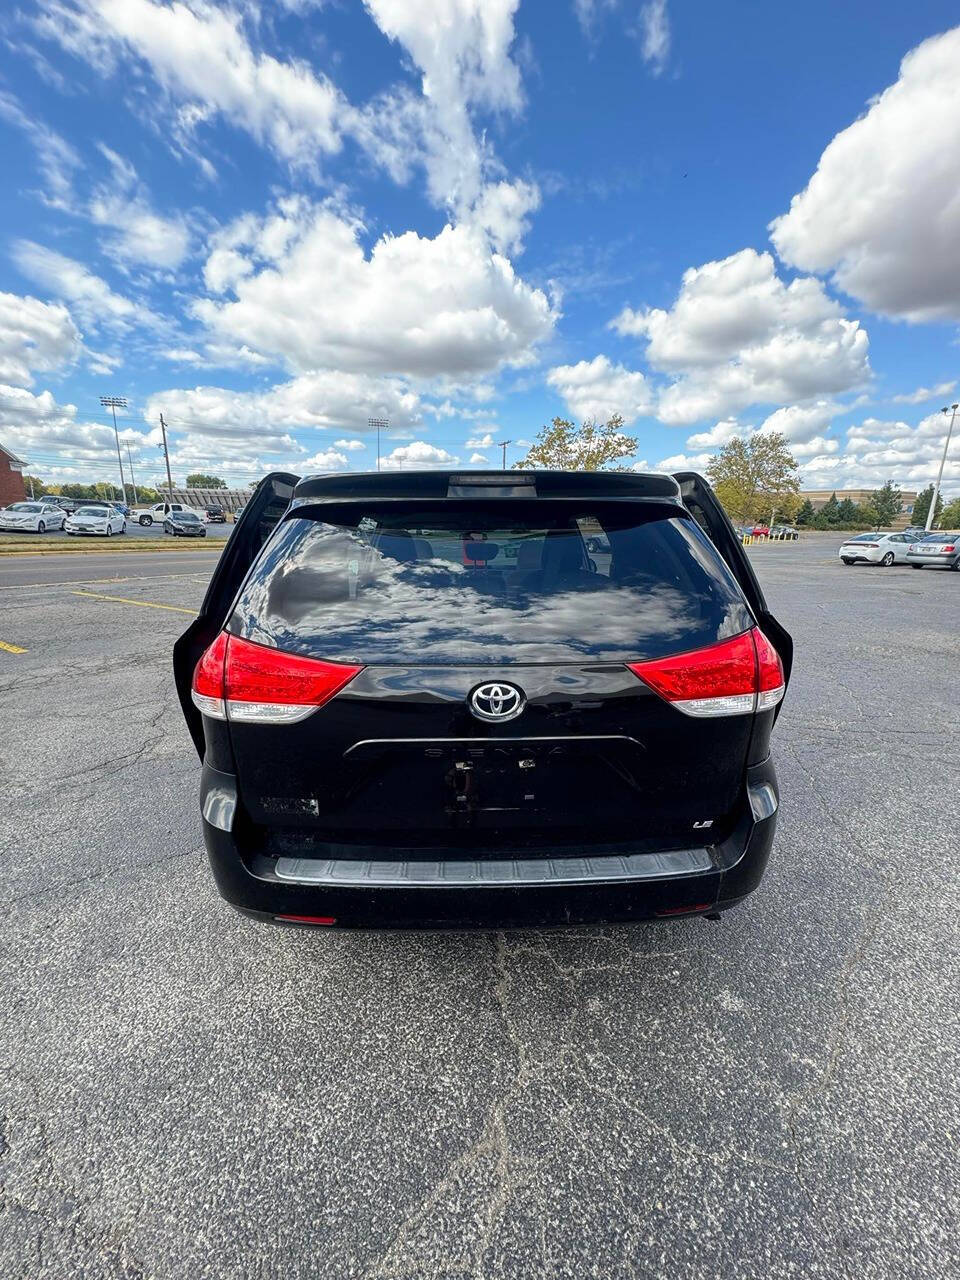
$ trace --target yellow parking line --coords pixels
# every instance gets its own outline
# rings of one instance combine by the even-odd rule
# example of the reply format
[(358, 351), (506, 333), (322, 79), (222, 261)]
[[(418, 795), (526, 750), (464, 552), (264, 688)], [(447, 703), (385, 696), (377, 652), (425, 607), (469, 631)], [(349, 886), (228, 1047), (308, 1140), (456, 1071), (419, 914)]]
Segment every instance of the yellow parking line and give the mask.
[(21, 654), (27, 652), (26, 648), (0, 641), (0, 650), (2, 650), (14, 654)]
[(177, 606), (172, 606), (165, 604), (138, 600), (112, 595), (102, 594), (84, 591), (74, 591), (70, 593), (82, 597), (125, 603), (137, 606), (185, 613), (193, 616), (197, 616), (198, 611)]

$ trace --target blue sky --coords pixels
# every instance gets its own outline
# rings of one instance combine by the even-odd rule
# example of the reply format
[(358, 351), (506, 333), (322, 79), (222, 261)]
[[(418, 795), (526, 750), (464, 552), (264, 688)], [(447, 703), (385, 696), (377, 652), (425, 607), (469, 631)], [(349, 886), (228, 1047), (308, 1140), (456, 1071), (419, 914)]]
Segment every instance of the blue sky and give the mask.
[[(0, 114), (6, 178), (0, 221), (0, 440), (49, 479), (113, 478), (117, 462), (100, 395), (126, 396), (121, 433), (142, 481), (159, 476), (158, 414), (170, 424), (175, 477), (206, 469), (239, 483), (277, 465), (299, 470), (366, 468), (376, 463), (368, 417), (389, 417), (385, 465), (497, 465), (505, 438), (513, 461), (549, 418), (624, 415), (640, 467), (706, 466), (715, 447), (758, 430), (784, 430), (811, 488), (931, 481), (960, 376), (960, 32), (948, 3), (691, 6), (674, 0), (274, 0), (179, 0), (37, 0), (6, 14), (0, 27)], [(960, 444), (944, 488), (960, 493)]]

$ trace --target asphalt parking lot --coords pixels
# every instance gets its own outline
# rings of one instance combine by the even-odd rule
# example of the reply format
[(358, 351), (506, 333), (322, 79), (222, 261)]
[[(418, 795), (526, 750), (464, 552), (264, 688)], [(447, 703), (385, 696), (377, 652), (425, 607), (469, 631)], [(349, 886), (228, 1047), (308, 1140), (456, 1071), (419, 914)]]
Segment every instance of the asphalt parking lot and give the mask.
[(958, 946), (960, 574), (839, 565), (836, 539), (750, 548), (773, 609), (796, 638), (797, 665), (775, 738), (783, 796), (777, 851), (762, 887), (748, 905), (717, 923), (695, 921), (550, 932), (450, 935), (300, 932), (262, 926), (236, 915), (217, 898), (201, 851), (195, 798), (198, 769), (173, 692), (169, 649), (202, 597), (213, 555), (78, 557), (0, 560), (3, 823), (0, 832), (3, 901), (0, 1138), (0, 1275), (21, 1278), (325, 1277), (460, 1280), (467, 1277), (942, 1277), (960, 1272)]

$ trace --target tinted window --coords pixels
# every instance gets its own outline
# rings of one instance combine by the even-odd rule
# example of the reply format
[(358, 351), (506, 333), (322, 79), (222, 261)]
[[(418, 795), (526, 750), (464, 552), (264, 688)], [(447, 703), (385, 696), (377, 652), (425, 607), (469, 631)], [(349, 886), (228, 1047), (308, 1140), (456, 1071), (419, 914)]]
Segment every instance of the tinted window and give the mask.
[[(481, 662), (491, 664), (598, 659), (624, 661), (695, 648), (741, 632), (753, 623), (736, 583), (699, 527), (690, 519), (662, 517), (662, 510), (622, 503), (588, 509), (557, 501), (505, 505), (439, 504), (398, 512), (397, 507), (325, 508), (312, 517), (299, 513), (278, 525), (243, 589), (228, 627), (252, 641), (342, 661), (405, 663)], [(587, 538), (607, 544), (607, 550), (586, 552)]]

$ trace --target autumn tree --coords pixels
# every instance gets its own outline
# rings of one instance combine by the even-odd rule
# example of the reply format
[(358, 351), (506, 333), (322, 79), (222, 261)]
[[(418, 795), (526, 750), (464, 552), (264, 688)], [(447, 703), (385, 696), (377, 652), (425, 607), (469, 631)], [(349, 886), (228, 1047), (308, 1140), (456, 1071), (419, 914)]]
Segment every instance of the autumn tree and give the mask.
[[(623, 418), (619, 415), (613, 415), (604, 424), (588, 418), (578, 426), (571, 421), (555, 417), (550, 425), (542, 428), (525, 458), (514, 464), (515, 468), (540, 468), (581, 471), (594, 471), (606, 469), (623, 458), (632, 456), (636, 452), (637, 440), (623, 432)], [(621, 467), (611, 467), (618, 470), (626, 469)]]
[(771, 518), (778, 513), (789, 521), (799, 509), (797, 463), (789, 451), (785, 435), (774, 432), (753, 434), (747, 440), (736, 438), (725, 445), (712, 459), (707, 469), (708, 478), (724, 508), (735, 522), (761, 518)]

